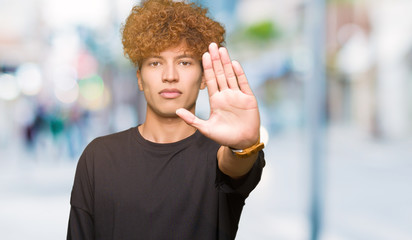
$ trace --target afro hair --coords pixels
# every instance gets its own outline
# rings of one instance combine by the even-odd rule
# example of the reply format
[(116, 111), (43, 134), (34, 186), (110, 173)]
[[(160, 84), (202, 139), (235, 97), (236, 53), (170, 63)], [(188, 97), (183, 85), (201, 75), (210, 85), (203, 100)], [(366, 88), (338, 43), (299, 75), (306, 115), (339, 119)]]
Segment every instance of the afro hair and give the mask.
[(170, 0), (147, 0), (133, 7), (131, 12), (122, 28), (122, 41), (125, 56), (133, 62), (135, 66), (140, 67), (144, 59), (154, 54), (157, 54), (170, 47), (178, 46), (182, 42), (186, 44), (186, 50), (192, 54), (200, 60), (203, 53), (208, 50), (208, 46), (211, 42), (215, 42), (220, 46), (224, 43), (225, 28), (219, 23), (209, 18), (207, 9), (201, 7), (193, 3), (177, 2)]

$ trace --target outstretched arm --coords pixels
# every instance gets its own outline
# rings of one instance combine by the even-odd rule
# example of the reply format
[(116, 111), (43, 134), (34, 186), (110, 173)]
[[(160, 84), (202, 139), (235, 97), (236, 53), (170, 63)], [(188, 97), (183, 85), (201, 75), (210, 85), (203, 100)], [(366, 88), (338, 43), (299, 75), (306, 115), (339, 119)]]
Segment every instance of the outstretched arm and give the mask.
[(245, 175), (251, 168), (257, 157), (257, 153), (251, 155), (245, 158), (240, 158), (233, 154), (230, 148), (239, 149), (245, 149), (253, 145), (259, 141), (260, 120), (258, 106), (256, 99), (251, 90), (242, 68), (238, 62), (231, 60), (226, 48), (220, 48), (213, 42), (209, 47), (209, 51), (204, 54), (202, 58), (204, 73), (208, 91), (211, 110), (209, 119), (205, 121), (198, 118), (190, 112), (182, 108), (176, 111), (177, 115), (181, 117), (186, 123), (196, 128), (206, 136), (222, 145), (218, 152), (218, 164), (221, 171), (232, 178), (239, 178)]

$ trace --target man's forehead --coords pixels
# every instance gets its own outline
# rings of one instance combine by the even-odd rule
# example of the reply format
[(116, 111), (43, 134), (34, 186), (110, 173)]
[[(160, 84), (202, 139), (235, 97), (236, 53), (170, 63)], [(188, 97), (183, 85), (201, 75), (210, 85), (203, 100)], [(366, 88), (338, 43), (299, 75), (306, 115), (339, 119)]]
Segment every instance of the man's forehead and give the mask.
[(172, 56), (176, 58), (181, 58), (185, 57), (196, 58), (192, 51), (185, 45), (179, 45), (177, 46), (169, 47), (165, 49), (158, 52), (155, 52), (149, 55), (148, 58), (161, 58), (169, 56)]
[(159, 55), (161, 55), (161, 53), (171, 52), (181, 55), (179, 54), (193, 55), (193, 54), (189, 48), (185, 43), (180, 43), (182, 44), (170, 46), (164, 49), (159, 52)]

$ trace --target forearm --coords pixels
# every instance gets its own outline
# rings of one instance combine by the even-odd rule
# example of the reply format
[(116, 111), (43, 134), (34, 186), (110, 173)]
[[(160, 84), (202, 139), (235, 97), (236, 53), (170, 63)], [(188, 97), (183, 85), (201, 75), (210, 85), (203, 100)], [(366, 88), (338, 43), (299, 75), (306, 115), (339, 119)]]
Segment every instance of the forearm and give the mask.
[(246, 175), (250, 170), (258, 157), (258, 152), (252, 154), (246, 157), (240, 157), (234, 154), (229, 147), (225, 146), (221, 146), (219, 150), (217, 155), (218, 161), (218, 166), (221, 172), (227, 175), (233, 179), (238, 179)]

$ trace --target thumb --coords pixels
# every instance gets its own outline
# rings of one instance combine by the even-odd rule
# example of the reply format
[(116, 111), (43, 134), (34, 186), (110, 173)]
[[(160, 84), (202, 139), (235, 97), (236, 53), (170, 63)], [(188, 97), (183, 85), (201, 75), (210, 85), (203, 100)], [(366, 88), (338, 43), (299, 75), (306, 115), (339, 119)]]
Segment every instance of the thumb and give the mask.
[(188, 124), (196, 128), (201, 132), (205, 132), (204, 131), (206, 127), (206, 121), (202, 120), (197, 117), (191, 112), (183, 108), (180, 108), (176, 110), (176, 114)]

